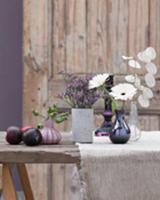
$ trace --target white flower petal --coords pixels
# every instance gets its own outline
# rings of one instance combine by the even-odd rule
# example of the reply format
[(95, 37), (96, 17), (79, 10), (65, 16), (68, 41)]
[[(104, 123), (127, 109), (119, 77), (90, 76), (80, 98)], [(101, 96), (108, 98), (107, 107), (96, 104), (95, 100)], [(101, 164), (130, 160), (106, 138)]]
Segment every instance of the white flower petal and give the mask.
[(140, 62), (136, 62), (138, 61), (131, 59), (133, 60), (130, 60), (128, 61), (128, 65), (134, 68), (140, 69), (141, 67), (142, 66), (138, 63)]
[(125, 75), (125, 79), (127, 82), (134, 83), (135, 81), (135, 76), (131, 75), (127, 75), (126, 77)]
[(139, 59), (141, 61), (145, 63), (149, 63), (151, 61), (149, 57), (143, 52), (139, 52), (137, 56)]
[(143, 95), (141, 95), (138, 97), (138, 101), (141, 106), (146, 108), (149, 107), (150, 103), (148, 99), (144, 98)]
[(147, 86), (151, 88), (155, 86), (156, 82), (154, 77), (151, 73), (147, 73), (145, 76), (145, 81)]
[(129, 60), (134, 58), (130, 56), (129, 56), (123, 56), (121, 57), (125, 60)]
[(121, 100), (125, 101), (127, 100), (131, 100), (135, 94), (136, 94), (137, 90), (132, 84), (126, 83), (121, 83), (111, 88), (111, 90), (110, 95), (116, 99), (114, 100)]
[(144, 87), (142, 91), (143, 94), (142, 94), (144, 98), (148, 99), (153, 98), (153, 93), (151, 89), (146, 87)]
[(153, 47), (149, 47), (144, 51), (145, 55), (147, 55), (150, 59), (151, 60), (152, 60), (156, 58), (156, 52), (154, 48)]
[(148, 72), (154, 75), (157, 73), (157, 68), (155, 64), (151, 62), (149, 63), (147, 63), (146, 66), (145, 66)]
[(105, 83), (106, 79), (109, 78), (109, 74), (105, 73), (106, 74), (99, 74), (95, 76), (89, 81), (89, 85), (88, 88), (90, 89), (97, 88), (101, 86)]
[(97, 85), (91, 82), (89, 83), (89, 87), (87, 88), (92, 89), (97, 87)]
[(154, 48), (152, 47), (148, 47), (148, 48), (141, 52), (139, 52), (137, 56), (139, 59), (140, 60), (145, 63), (147, 63), (152, 62), (150, 61), (156, 58), (156, 52)]

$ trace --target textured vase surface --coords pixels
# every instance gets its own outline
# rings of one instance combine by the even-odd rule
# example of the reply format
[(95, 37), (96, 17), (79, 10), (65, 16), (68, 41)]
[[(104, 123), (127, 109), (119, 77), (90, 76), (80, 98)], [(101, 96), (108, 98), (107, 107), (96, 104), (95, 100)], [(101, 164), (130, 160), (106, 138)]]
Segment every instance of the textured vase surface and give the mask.
[(42, 137), (42, 144), (57, 144), (61, 141), (62, 137), (59, 131), (55, 129), (53, 120), (50, 119), (46, 121), (44, 127), (41, 131)]
[(73, 141), (83, 143), (91, 143), (93, 142), (93, 138), (94, 122), (94, 118), (93, 109), (72, 109), (72, 129)]
[(122, 144), (127, 143), (130, 138), (130, 129), (128, 125), (125, 120), (125, 117), (124, 110), (116, 110), (115, 113), (116, 113), (116, 117), (113, 128), (112, 132), (110, 136), (110, 141), (111, 139), (112, 143), (118, 144)]

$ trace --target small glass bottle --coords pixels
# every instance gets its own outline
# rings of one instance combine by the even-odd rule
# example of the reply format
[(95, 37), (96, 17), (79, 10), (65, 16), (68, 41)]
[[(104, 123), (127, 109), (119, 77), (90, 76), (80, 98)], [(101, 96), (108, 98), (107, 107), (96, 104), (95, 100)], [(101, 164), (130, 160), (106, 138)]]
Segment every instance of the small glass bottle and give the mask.
[(131, 101), (130, 107), (129, 120), (129, 124), (128, 122), (131, 131), (131, 135), (130, 140), (132, 141), (136, 141), (140, 139), (141, 135), (140, 125), (139, 122), (138, 115), (137, 102), (135, 101)]

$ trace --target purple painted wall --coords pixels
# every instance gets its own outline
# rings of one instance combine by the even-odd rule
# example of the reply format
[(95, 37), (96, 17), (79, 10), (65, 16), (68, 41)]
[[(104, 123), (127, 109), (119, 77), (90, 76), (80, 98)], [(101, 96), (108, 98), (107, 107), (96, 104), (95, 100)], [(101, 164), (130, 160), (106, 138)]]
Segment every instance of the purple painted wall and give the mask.
[(5, 130), (8, 126), (13, 125), (21, 125), (22, 121), (22, 9), (22, 0), (0, 0), (0, 130)]

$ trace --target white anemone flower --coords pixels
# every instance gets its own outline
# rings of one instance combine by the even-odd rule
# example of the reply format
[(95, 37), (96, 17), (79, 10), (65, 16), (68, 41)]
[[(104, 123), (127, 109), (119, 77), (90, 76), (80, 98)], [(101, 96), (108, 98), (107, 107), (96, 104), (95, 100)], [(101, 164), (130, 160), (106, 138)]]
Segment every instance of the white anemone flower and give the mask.
[(131, 67), (139, 69), (141, 68), (141, 65), (139, 64), (140, 63), (135, 60), (132, 59), (128, 61), (128, 65)]
[(138, 56), (139, 60), (145, 63), (149, 63), (156, 58), (156, 52), (154, 48), (153, 47), (149, 47), (147, 48), (143, 51), (138, 53), (137, 58)]
[(109, 74), (107, 73), (103, 73), (105, 74), (99, 74), (93, 77), (89, 82), (89, 89), (92, 89), (97, 88), (103, 85), (108, 78), (109, 78)]
[(124, 77), (126, 78), (125, 79), (127, 82), (134, 83), (136, 78), (134, 78), (136, 77), (132, 75), (128, 75)]
[(127, 83), (121, 83), (111, 88), (111, 90), (110, 95), (116, 100), (121, 100), (123, 101), (132, 100), (133, 96), (137, 93), (137, 89), (131, 84)]

